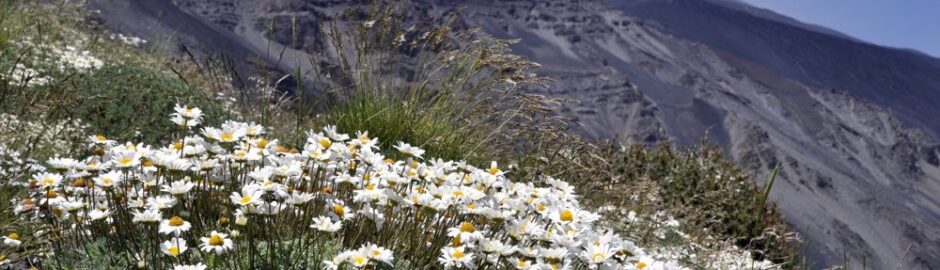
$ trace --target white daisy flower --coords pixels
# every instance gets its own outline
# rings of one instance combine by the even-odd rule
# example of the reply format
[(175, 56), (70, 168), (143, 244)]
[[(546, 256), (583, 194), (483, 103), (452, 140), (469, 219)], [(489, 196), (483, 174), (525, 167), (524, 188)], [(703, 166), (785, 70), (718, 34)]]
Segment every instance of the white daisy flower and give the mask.
[(162, 219), (162, 215), (159, 209), (148, 209), (141, 211), (135, 209), (131, 212), (133, 216), (132, 221), (136, 223), (157, 223)]
[(46, 189), (51, 188), (57, 186), (62, 182), (63, 176), (58, 174), (52, 173), (42, 173), (33, 176), (33, 180), (34, 178), (42, 188)]
[(202, 263), (197, 263), (199, 264), (191, 265), (176, 265), (174, 266), (173, 270), (204, 270), (208, 269), (206, 265)]
[(478, 232), (472, 222), (463, 222), (455, 227), (449, 228), (447, 231), (447, 235), (451, 237), (459, 237), (464, 241), (474, 241), (484, 238), (483, 234), (479, 231)]
[(400, 141), (394, 148), (396, 149), (400, 152), (408, 156), (416, 158), (421, 158), (425, 151), (425, 150), (419, 148), (406, 143)]
[(78, 161), (74, 159), (68, 158), (60, 158), (50, 158), (47, 162), (50, 166), (56, 169), (63, 170), (70, 170), (75, 169), (83, 165)]
[(123, 151), (117, 151), (114, 153), (112, 153), (111, 159), (111, 163), (120, 168), (127, 168), (134, 167), (140, 165), (140, 159), (142, 155), (136, 151), (130, 150)]
[(108, 146), (112, 145), (116, 143), (116, 141), (108, 139), (107, 137), (101, 134), (97, 134), (99, 135), (93, 135), (88, 137), (88, 141), (93, 145), (99, 145)]
[(329, 212), (330, 216), (339, 220), (347, 220), (351, 219), (355, 216), (355, 212), (351, 208), (346, 206), (345, 204), (340, 201), (337, 202), (339, 203), (335, 203), (330, 206)]
[(368, 243), (370, 244), (366, 244), (360, 249), (362, 253), (365, 253), (370, 259), (390, 265), (393, 265), (393, 251), (386, 249), (374, 244)]
[(107, 217), (110, 216), (110, 210), (104, 209), (105, 210), (99, 209), (93, 209), (87, 214), (89, 219), (93, 221), (95, 220), (99, 220)]
[(0, 237), (3, 241), (3, 244), (9, 247), (15, 247), (19, 246), (22, 242), (19, 239), (19, 235), (16, 233), (11, 233), (7, 235), (2, 237)]
[(460, 246), (458, 247), (446, 247), (441, 250), (441, 255), (437, 260), (446, 268), (475, 268), (473, 263), (474, 255), (466, 251), (464, 246)]
[(304, 204), (314, 199), (315, 198), (315, 194), (306, 192), (300, 192), (296, 190), (294, 190), (291, 194), (285, 201), (286, 204), (293, 205), (299, 205)]
[(342, 221), (333, 222), (329, 217), (323, 216), (313, 218), (313, 224), (309, 227), (320, 231), (329, 232), (331, 233), (339, 231), (342, 227)]
[(201, 118), (203, 114), (201, 109), (195, 107), (191, 107), (187, 105), (176, 104), (174, 108), (175, 114), (187, 119), (197, 119)]
[(178, 200), (172, 196), (162, 195), (160, 196), (147, 198), (147, 206), (151, 208), (160, 209), (166, 209), (175, 206)]
[(221, 254), (228, 250), (233, 249), (233, 241), (226, 237), (229, 235), (215, 231), (212, 231), (208, 237), (201, 237), (200, 239), (202, 243), (200, 245), (200, 250), (207, 252), (214, 252), (217, 254)]
[(598, 245), (587, 245), (584, 251), (582, 251), (580, 255), (587, 263), (595, 265), (604, 263), (614, 255), (614, 252), (606, 243)]
[(180, 216), (174, 216), (169, 219), (163, 220), (160, 224), (160, 226), (158, 231), (162, 234), (170, 234), (178, 236), (183, 232), (187, 231), (191, 228), (191, 224), (187, 221), (183, 220)]
[(212, 139), (212, 140), (224, 143), (230, 143), (238, 141), (247, 134), (244, 129), (231, 126), (229, 127), (222, 127), (225, 129), (221, 129), (209, 127), (205, 128), (203, 132), (206, 138)]
[(261, 198), (262, 192), (258, 191), (250, 193), (250, 194), (244, 191), (241, 193), (237, 192), (233, 192), (230, 196), (230, 200), (235, 204), (240, 206), (244, 206), (257, 205), (261, 203)]
[(185, 239), (175, 237), (166, 241), (161, 244), (161, 250), (163, 253), (172, 257), (177, 257), (185, 252), (188, 248), (187, 244)]
[(161, 187), (162, 191), (169, 193), (173, 195), (184, 195), (190, 191), (191, 189), (195, 187), (195, 184), (189, 181), (184, 180), (180, 181), (176, 181), (171, 183), (165, 184)]

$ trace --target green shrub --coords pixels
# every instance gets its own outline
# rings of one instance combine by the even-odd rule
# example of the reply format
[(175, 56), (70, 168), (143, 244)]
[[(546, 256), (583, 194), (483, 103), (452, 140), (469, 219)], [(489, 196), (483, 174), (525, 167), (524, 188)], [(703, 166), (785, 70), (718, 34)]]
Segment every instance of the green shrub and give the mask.
[(100, 130), (107, 136), (121, 141), (135, 139), (147, 143), (155, 143), (161, 141), (166, 134), (170, 134), (178, 128), (161, 117), (172, 112), (175, 104), (182, 103), (203, 108), (207, 113), (207, 123), (216, 124), (223, 109), (216, 103), (203, 96), (196, 90), (188, 89), (187, 85), (178, 79), (140, 65), (130, 63), (109, 65), (79, 79), (70, 81), (65, 87), (73, 90), (69, 91), (68, 107), (52, 112), (63, 117), (72, 117), (84, 120), (91, 130)]

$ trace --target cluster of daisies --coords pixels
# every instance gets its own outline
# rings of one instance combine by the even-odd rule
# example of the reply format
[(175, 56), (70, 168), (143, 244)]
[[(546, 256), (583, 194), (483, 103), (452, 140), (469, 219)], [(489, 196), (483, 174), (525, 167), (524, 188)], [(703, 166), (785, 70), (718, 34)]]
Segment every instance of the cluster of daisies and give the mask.
[[(50, 71), (54, 70), (63, 71), (74, 71), (82, 73), (92, 72), (104, 66), (105, 62), (101, 59), (96, 57), (89, 51), (82, 48), (84, 44), (88, 44), (88, 38), (74, 31), (70, 31), (71, 36), (81, 37), (70, 41), (76, 45), (64, 44), (66, 45), (47, 43), (36, 44), (29, 36), (24, 36), (21, 40), (13, 41), (9, 44), (15, 48), (25, 50), (34, 50), (38, 56), (24, 59), (24, 63), (17, 63), (9, 73), (9, 82), (15, 86), (25, 82), (25, 86), (40, 86), (48, 84), (53, 79), (50, 75)], [(0, 77), (8, 75), (5, 71)]]
[[(13, 179), (20, 178), (24, 175), (29, 174), (32, 172), (40, 172), (46, 169), (36, 160), (24, 157), (22, 155), (19, 151), (7, 147), (0, 142), (0, 179)], [(0, 119), (3, 119), (1, 114)]]
[(4, 113), (0, 113), (0, 146), (4, 147), (12, 151), (24, 152), (24, 147), (13, 147), (19, 145), (30, 144), (44, 149), (51, 152), (67, 152), (73, 144), (72, 142), (79, 141), (85, 136), (85, 130), (89, 126), (80, 120), (39, 121), (23, 118), (13, 114)]
[[(54, 158), (47, 161), (48, 169), (28, 179), (29, 195), (16, 203), (15, 211), (21, 218), (47, 223), (61, 236), (81, 235), (80, 239), (112, 239), (142, 267), (161, 266), (178, 269), (239, 269), (230, 258), (266, 259), (264, 252), (297, 253), (325, 252), (330, 249), (306, 249), (332, 243), (341, 248), (315, 261), (317, 266), (332, 269), (366, 269), (387, 268), (405, 264), (422, 268), (471, 269), (683, 269), (675, 263), (657, 259), (615, 233), (594, 224), (600, 216), (580, 207), (572, 185), (547, 176), (515, 182), (494, 162), (484, 169), (462, 162), (427, 158), (421, 148), (400, 142), (394, 145), (395, 152), (381, 152), (379, 140), (361, 131), (352, 136), (337, 132), (333, 126), (310, 132), (302, 149), (287, 147), (267, 137), (262, 125), (230, 121), (218, 127), (201, 127), (202, 115), (200, 109), (178, 105), (170, 119), (181, 128), (176, 140), (161, 146), (117, 142), (100, 135), (88, 137), (91, 156), (83, 159)], [(3, 244), (19, 245), (17, 232), (8, 232)], [(294, 243), (290, 248), (277, 248), (285, 243)], [(121, 241), (139, 241), (123, 245)]]
[[(608, 224), (614, 226), (630, 235), (643, 235), (644, 237), (638, 241), (644, 249), (658, 260), (669, 261), (680, 261), (687, 264), (708, 269), (731, 270), (759, 270), (784, 269), (785, 265), (775, 263), (767, 259), (757, 260), (753, 251), (737, 247), (734, 243), (720, 241), (710, 236), (700, 239), (683, 232), (679, 221), (672, 216), (662, 211), (656, 211), (649, 215), (639, 214), (634, 211), (610, 205), (598, 208), (599, 213), (606, 217), (618, 217)], [(798, 235), (793, 233), (784, 235), (793, 241), (798, 241)]]

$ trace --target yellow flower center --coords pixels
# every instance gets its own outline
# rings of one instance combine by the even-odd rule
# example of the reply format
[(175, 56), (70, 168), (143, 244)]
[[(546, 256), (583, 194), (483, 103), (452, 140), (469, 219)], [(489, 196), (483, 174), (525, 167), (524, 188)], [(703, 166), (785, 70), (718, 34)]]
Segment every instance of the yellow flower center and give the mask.
[(603, 253), (597, 252), (596, 252), (592, 254), (592, 261), (596, 262), (603, 261), (604, 257), (605, 257)]
[(224, 244), (223, 240), (221, 236), (213, 234), (209, 239), (208, 244), (214, 246), (219, 246)]
[(110, 185), (114, 182), (113, 181), (110, 177), (106, 177), (102, 178), (102, 183), (106, 185)]
[(471, 209), (476, 209), (476, 205), (472, 203), (471, 203), (467, 205), (467, 208), (473, 210)]
[(358, 255), (354, 257), (353, 257), (352, 261), (354, 265), (364, 265), (366, 262), (367, 258), (363, 257), (365, 256)]
[(345, 214), (345, 210), (344, 206), (340, 205), (334, 205), (333, 208), (333, 212), (338, 216), (341, 218), (343, 218)]
[(257, 141), (257, 146), (260, 148), (264, 148), (268, 145), (269, 141), (265, 139), (262, 138)]
[(221, 141), (226, 142), (230, 142), (234, 140), (234, 134), (230, 132), (224, 132), (224, 133), (220, 135), (220, 137)]
[(153, 166), (153, 162), (151, 160), (145, 159), (144, 159), (142, 163), (143, 166), (146, 167), (151, 167)]
[(56, 191), (49, 189), (46, 194), (47, 198), (57, 198), (57, 193)]
[(459, 198), (463, 196), (465, 194), (462, 191), (458, 190), (455, 191), (451, 193), (455, 196), (453, 197), (455, 197)]
[(247, 204), (251, 203), (253, 198), (250, 196), (244, 196), (240, 199), (240, 203), (243, 205), (247, 205)]
[(11, 233), (7, 235), (7, 238), (15, 240), (18, 240), (19, 239), (19, 235), (16, 233)]
[(374, 256), (378, 256), (381, 255), (381, 251), (378, 249), (373, 249), (372, 251), (372, 255)]
[(168, 248), (168, 254), (174, 257), (178, 256), (180, 253), (180, 251), (178, 247), (177, 246), (173, 246), (173, 247)]
[(559, 214), (560, 218), (560, 220), (567, 222), (569, 222), (573, 220), (573, 215), (572, 211), (565, 209)]
[(321, 138), (318, 143), (319, 143), (321, 147), (328, 150), (332, 143), (331, 142), (328, 138)]
[(455, 250), (455, 251), (451, 253), (451, 257), (452, 257), (456, 259), (461, 259), (465, 257), (465, 256), (464, 252), (457, 250)]
[(123, 157), (118, 161), (119, 163), (119, 165), (126, 166), (130, 164), (134, 161), (134, 159), (130, 157)]
[(170, 219), (169, 224), (170, 225), (176, 227), (181, 226), (184, 224), (184, 220), (180, 217), (178, 216), (174, 216)]
[(645, 262), (640, 261), (640, 262), (637, 263), (636, 268), (639, 270), (641, 270), (648, 266), (647, 265)]
[(499, 172), (499, 170), (497, 166), (491, 166), (488, 171), (491, 175), (497, 175)]
[(101, 134), (97, 134), (99, 135), (96, 135), (96, 140), (100, 142), (103, 141), (107, 140), (105, 136)]
[(544, 211), (546, 208), (547, 207), (543, 204), (540, 203), (536, 204), (536, 209), (540, 212)]
[(365, 185), (365, 189), (370, 190), (374, 190), (375, 188), (375, 186), (374, 185), (370, 183), (370, 184)]
[(55, 179), (54, 179), (51, 177), (47, 177), (43, 179), (43, 184), (46, 185), (51, 185), (55, 183)]
[(452, 246), (457, 247), (461, 246), (462, 244), (462, 240), (459, 234), (452, 239)]
[(182, 150), (184, 145), (183, 145), (182, 141), (178, 141), (174, 143), (173, 148), (178, 151), (178, 150)]
[(461, 222), (460, 228), (459, 226), (461, 232), (471, 233), (475, 231), (474, 225), (472, 223), (468, 222), (463, 222), (462, 224)]
[(518, 268), (524, 268), (528, 265), (528, 261), (524, 260), (519, 260), (517, 264)]

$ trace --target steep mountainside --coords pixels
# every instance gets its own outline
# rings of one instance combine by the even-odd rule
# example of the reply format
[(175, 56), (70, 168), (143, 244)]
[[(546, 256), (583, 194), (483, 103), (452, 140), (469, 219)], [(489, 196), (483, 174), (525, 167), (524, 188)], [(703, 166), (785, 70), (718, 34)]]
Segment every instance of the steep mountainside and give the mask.
[[(915, 53), (875, 46), (792, 22), (763, 18), (757, 13), (697, 0), (653, 1), (480, 1), (413, 1), (416, 25), (437, 15), (458, 9), (461, 14), (458, 25), (479, 27), (489, 35), (520, 40), (513, 50), (543, 65), (541, 72), (557, 81), (551, 87), (531, 90), (574, 100), (560, 111), (579, 120), (580, 132), (595, 138), (617, 138), (633, 142), (649, 143), (669, 139), (690, 145), (704, 136), (724, 146), (740, 165), (759, 175), (778, 165), (784, 169), (771, 194), (789, 221), (809, 238), (807, 251), (818, 264), (843, 263), (843, 253), (873, 269), (892, 269), (903, 259), (905, 269), (940, 269), (940, 196), (940, 161), (937, 143), (929, 134), (940, 134), (940, 125), (929, 116), (940, 115), (940, 73), (940, 61)], [(170, 32), (177, 36), (171, 41), (211, 51), (223, 52), (246, 62), (262, 60), (281, 70), (303, 69), (304, 61), (280, 61), (276, 59), (303, 59), (317, 43), (316, 31), (302, 31), (301, 43), (291, 42), (291, 32), (265, 34), (269, 22), (290, 22), (294, 17), (301, 29), (317, 27), (318, 22), (351, 19), (340, 15), (349, 1), (314, 1), (284, 0), (265, 2), (226, 0), (129, 1), (95, 0), (91, 5), (101, 10), (101, 19), (110, 28), (158, 40)], [(268, 51), (279, 52), (287, 43), (286, 57), (274, 57)]]
[(940, 133), (940, 122), (933, 121), (932, 116), (940, 115), (940, 107), (935, 106), (940, 99), (940, 60), (913, 51), (887, 48), (824, 32), (816, 28), (806, 29), (811, 26), (780, 22), (779, 18), (768, 18), (757, 13), (729, 7), (727, 3), (695, 0), (677, 0), (659, 1), (639, 0), (617, 1), (610, 0), (610, 4), (626, 14), (654, 22), (660, 26), (656, 28), (686, 40), (704, 43), (713, 48), (729, 52), (738, 57), (763, 65), (787, 77), (808, 85), (821, 88), (836, 88), (889, 109), (905, 124), (921, 128), (935, 137)]

